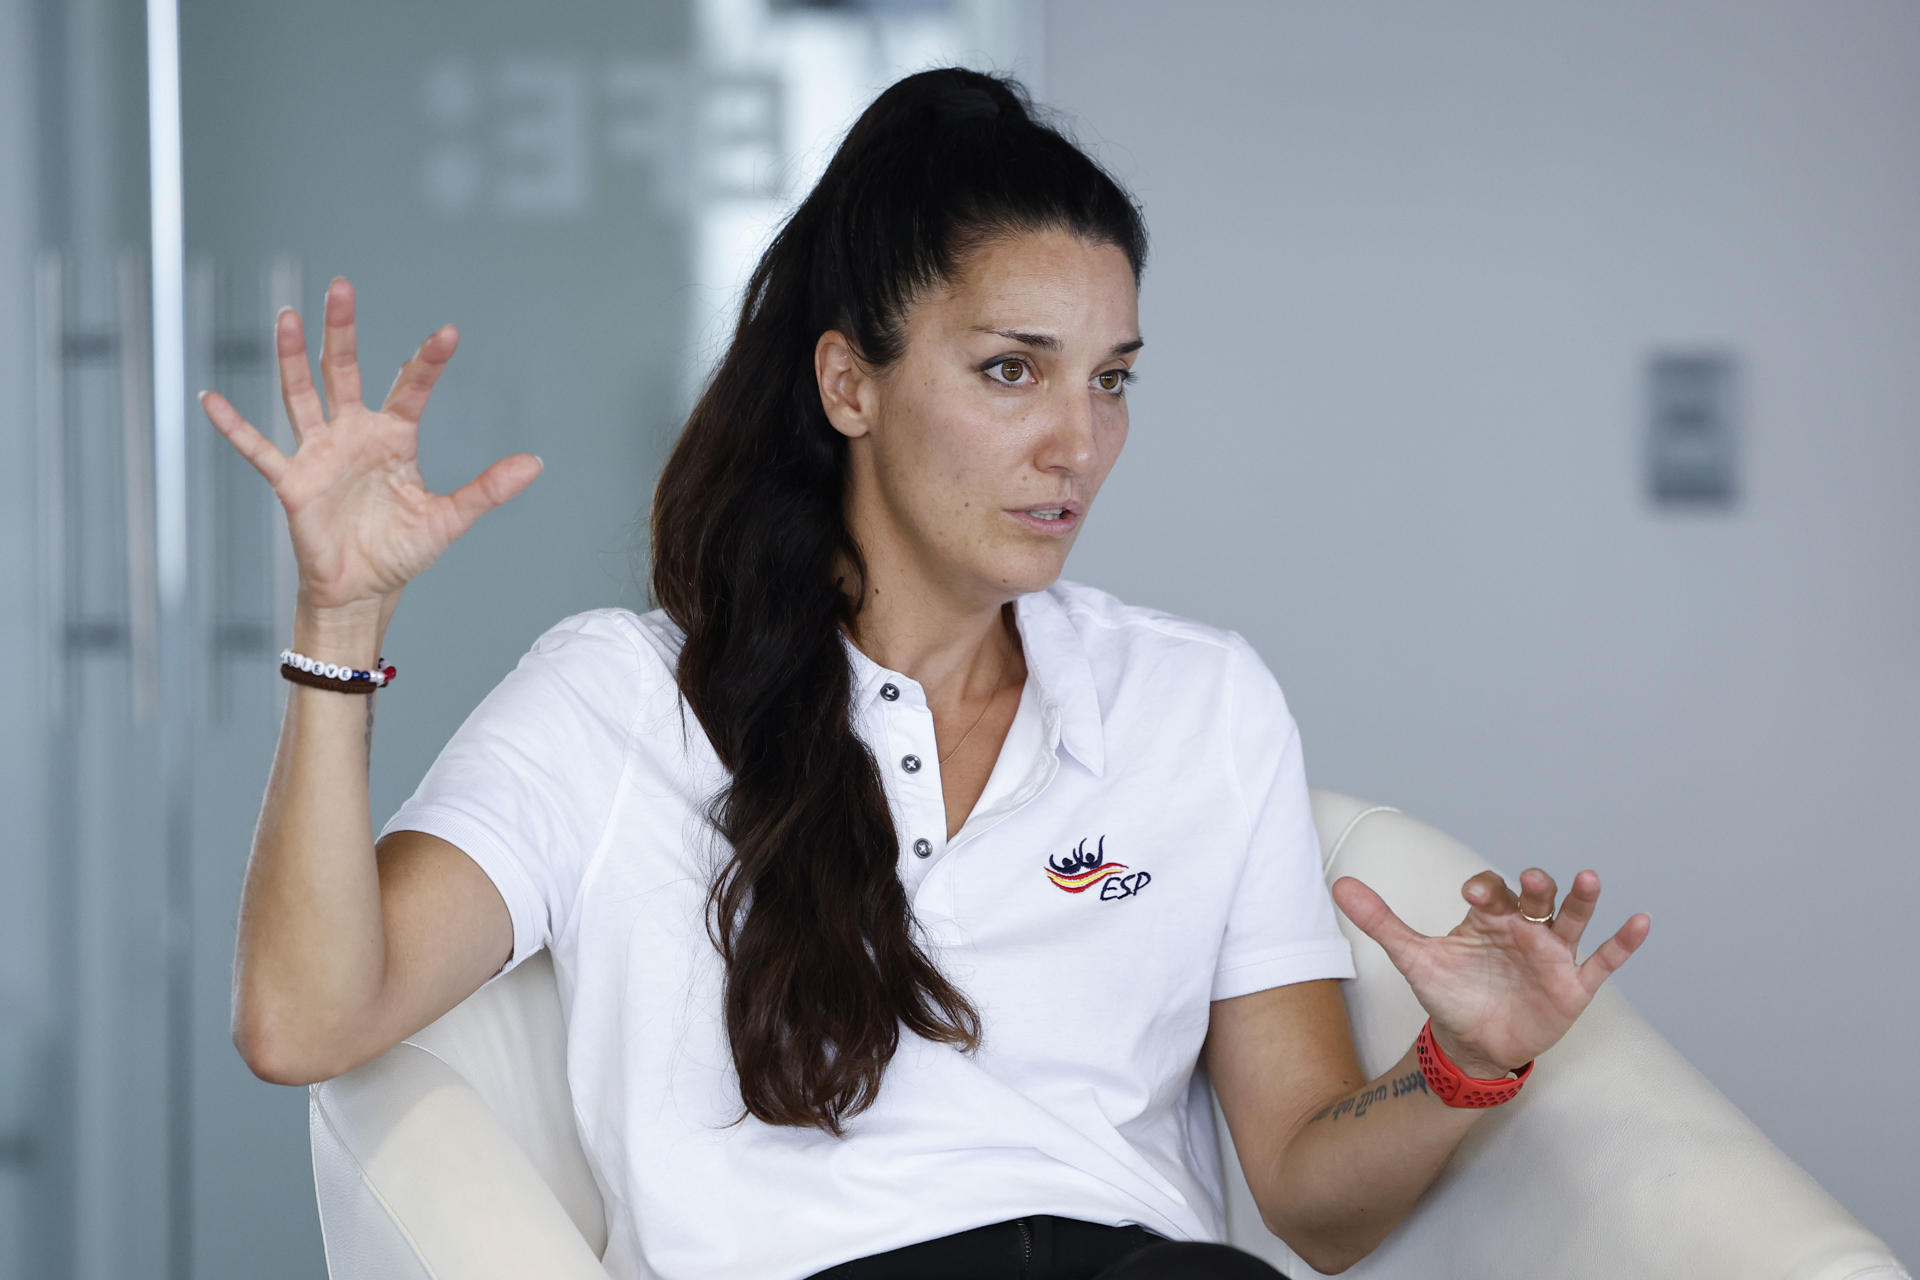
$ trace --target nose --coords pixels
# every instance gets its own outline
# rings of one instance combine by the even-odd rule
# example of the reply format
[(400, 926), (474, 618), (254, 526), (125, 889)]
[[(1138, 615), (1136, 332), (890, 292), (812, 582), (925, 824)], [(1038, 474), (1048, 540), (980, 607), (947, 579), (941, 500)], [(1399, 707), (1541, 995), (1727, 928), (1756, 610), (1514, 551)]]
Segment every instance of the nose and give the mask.
[(1049, 419), (1037, 462), (1043, 470), (1062, 470), (1070, 474), (1083, 474), (1092, 470), (1096, 459), (1095, 407), (1088, 393), (1069, 392), (1048, 409)]

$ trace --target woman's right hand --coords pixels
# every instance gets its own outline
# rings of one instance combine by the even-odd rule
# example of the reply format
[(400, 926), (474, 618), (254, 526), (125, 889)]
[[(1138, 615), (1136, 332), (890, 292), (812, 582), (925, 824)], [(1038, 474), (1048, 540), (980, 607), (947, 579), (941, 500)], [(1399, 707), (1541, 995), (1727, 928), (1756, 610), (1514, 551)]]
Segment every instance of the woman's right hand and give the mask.
[(529, 452), (501, 458), (451, 495), (435, 495), (426, 489), (416, 463), (419, 422), (433, 387), (457, 346), (458, 332), (449, 324), (428, 337), (402, 368), (379, 411), (364, 406), (356, 354), (353, 286), (343, 277), (332, 281), (327, 294), (320, 366), (330, 418), (311, 379), (301, 318), (291, 307), (276, 317), (276, 336), (283, 400), (298, 447), (288, 459), (216, 392), (204, 392), (200, 401), (211, 422), (269, 482), (286, 512), (299, 572), (302, 605), (319, 613), (386, 612), (405, 584), (421, 573), (482, 515), (521, 492), (540, 472), (542, 463)]

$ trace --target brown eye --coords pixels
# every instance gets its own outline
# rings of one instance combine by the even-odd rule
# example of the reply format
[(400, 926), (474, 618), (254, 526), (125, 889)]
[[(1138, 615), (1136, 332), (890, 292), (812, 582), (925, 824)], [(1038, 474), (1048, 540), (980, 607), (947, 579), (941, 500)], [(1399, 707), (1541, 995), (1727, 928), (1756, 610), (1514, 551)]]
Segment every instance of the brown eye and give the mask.
[(1024, 361), (1016, 359), (1008, 359), (999, 363), (996, 367), (1003, 374), (1010, 370), (1015, 371), (1015, 375), (1011, 380), (1001, 379), (1002, 381), (1020, 382), (1020, 373), (1025, 367)]

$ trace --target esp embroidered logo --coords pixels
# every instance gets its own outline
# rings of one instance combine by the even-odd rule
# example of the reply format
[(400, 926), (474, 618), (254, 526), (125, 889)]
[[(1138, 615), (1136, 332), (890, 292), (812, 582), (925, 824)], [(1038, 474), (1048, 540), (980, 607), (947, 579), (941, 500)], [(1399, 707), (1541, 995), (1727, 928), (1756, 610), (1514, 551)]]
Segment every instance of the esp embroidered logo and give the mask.
[(1150, 882), (1151, 874), (1145, 871), (1129, 872), (1126, 864), (1106, 861), (1104, 855), (1104, 835), (1101, 835), (1094, 852), (1087, 852), (1083, 838), (1074, 850), (1061, 858), (1047, 857), (1047, 877), (1064, 892), (1079, 894), (1099, 884), (1099, 897), (1103, 900), (1114, 900), (1134, 896)]

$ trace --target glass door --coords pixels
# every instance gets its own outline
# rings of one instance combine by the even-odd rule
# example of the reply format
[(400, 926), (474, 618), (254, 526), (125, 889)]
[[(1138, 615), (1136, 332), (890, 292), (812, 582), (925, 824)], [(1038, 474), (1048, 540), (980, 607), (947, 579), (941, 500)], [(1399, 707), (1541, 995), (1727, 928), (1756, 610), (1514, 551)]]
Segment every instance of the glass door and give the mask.
[(144, 9), (125, 0), (76, 0), (60, 4), (0, 3), (0, 145), (8, 151), (0, 225), (6, 279), (0, 297), (8, 453), (23, 464), (6, 469), (7, 604), (0, 659), (13, 674), (0, 715), (8, 829), (0, 844), (0, 900), (8, 909), (8, 949), (0, 976), (0, 1275), (47, 1276), (158, 1274), (174, 1265), (169, 1228), (182, 1114), (180, 949), (185, 939), (164, 833), (171, 819), (160, 762), (179, 733), (167, 730), (153, 440), (151, 145)]

